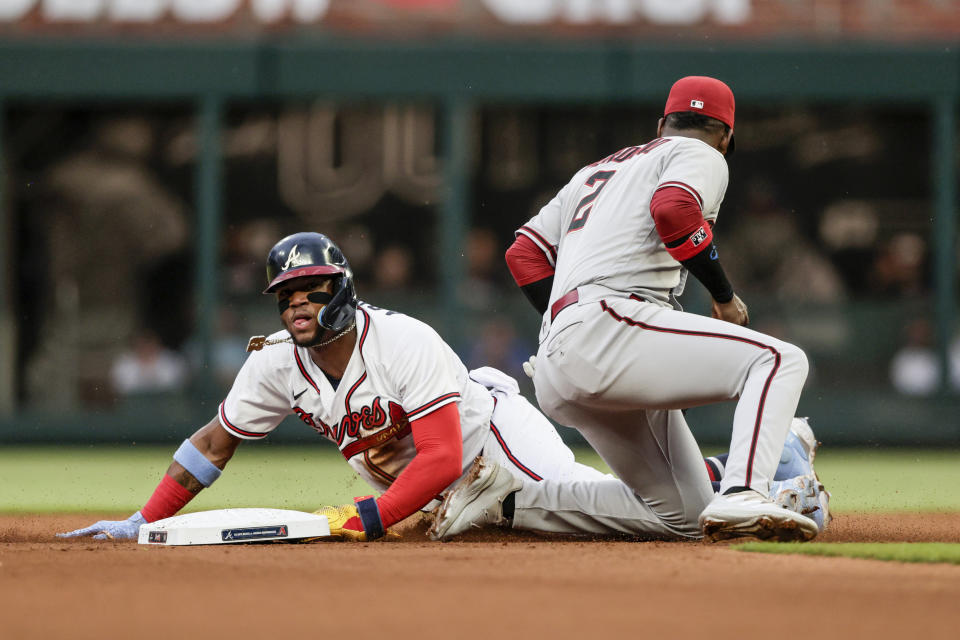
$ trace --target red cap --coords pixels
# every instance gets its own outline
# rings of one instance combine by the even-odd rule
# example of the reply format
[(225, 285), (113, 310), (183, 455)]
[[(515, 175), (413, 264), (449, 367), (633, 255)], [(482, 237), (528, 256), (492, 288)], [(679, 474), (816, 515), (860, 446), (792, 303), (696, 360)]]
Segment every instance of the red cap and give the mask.
[(725, 83), (714, 78), (703, 76), (687, 76), (675, 82), (668, 96), (663, 116), (677, 112), (689, 112), (699, 113), (718, 120), (728, 125), (732, 130), (734, 126), (735, 101), (732, 91)]

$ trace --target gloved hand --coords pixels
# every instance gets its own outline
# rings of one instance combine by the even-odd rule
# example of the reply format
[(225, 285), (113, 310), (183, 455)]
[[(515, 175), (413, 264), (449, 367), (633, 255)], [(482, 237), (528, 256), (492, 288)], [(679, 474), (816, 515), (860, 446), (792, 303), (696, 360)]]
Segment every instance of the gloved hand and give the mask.
[(392, 530), (385, 530), (382, 523), (376, 501), (372, 496), (357, 497), (353, 505), (326, 506), (313, 513), (327, 516), (332, 538), (335, 537), (356, 542), (363, 542), (380, 538), (394, 539), (402, 537)]
[(93, 539), (102, 540), (108, 539), (125, 540), (138, 538), (140, 525), (147, 523), (138, 510), (127, 519), (122, 521), (99, 521), (90, 526), (65, 533), (56, 533), (57, 537), (66, 538), (84, 537), (92, 535)]
[(515, 395), (519, 393), (519, 386), (516, 380), (508, 375), (494, 368), (484, 366), (469, 371), (469, 377), (489, 390), (499, 392), (508, 395)]
[(331, 536), (357, 542), (363, 542), (368, 539), (356, 506), (352, 504), (335, 506), (325, 506), (313, 513), (328, 517)]
[(528, 377), (532, 379), (534, 377), (536, 365), (536, 356), (532, 355), (529, 359), (522, 364), (522, 368), (524, 372)]
[(747, 326), (749, 323), (749, 315), (747, 307), (735, 293), (732, 299), (725, 303), (719, 303), (715, 300), (712, 300), (711, 316), (716, 319), (727, 321), (742, 326)]

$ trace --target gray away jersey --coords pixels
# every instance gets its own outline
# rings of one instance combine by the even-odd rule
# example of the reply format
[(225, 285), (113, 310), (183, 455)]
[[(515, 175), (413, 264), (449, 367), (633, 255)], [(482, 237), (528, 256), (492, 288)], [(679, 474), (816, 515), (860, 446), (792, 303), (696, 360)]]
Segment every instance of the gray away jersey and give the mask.
[(715, 221), (728, 184), (728, 168), (723, 155), (705, 142), (689, 137), (666, 137), (656, 139), (644, 145), (626, 148), (580, 170), (560, 192), (518, 231), (532, 239), (545, 253), (556, 270), (550, 304), (573, 289), (585, 285), (600, 285), (612, 295), (635, 295), (668, 305), (671, 294), (680, 295), (687, 272), (668, 254), (656, 229), (649, 205), (654, 192), (662, 186), (674, 186), (686, 190), (697, 199), (706, 220)]

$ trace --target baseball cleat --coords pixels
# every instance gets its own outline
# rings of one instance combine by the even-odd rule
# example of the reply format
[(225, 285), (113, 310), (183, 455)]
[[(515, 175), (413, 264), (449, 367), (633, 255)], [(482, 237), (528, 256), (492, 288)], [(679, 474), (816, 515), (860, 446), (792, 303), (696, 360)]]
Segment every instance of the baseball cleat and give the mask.
[(819, 509), (811, 513), (809, 517), (813, 518), (817, 524), (820, 532), (825, 532), (833, 518), (830, 512), (829, 503), (831, 495), (818, 480), (817, 482), (817, 498), (819, 505)]
[(796, 442), (795, 446), (802, 450), (803, 455), (812, 466), (816, 452), (820, 443), (817, 441), (812, 429), (809, 424), (809, 418), (793, 417), (791, 424), (789, 434)]
[(480, 528), (488, 525), (503, 526), (509, 522), (503, 517), (503, 501), (510, 494), (522, 488), (522, 483), (508, 471), (494, 462), (484, 460), (483, 456), (478, 456), (463, 480), (445, 495), (444, 500), (437, 512), (436, 519), (428, 531), (429, 537), (434, 540), (444, 540), (473, 528)]
[(807, 418), (793, 418), (784, 446), (779, 465), (774, 476), (774, 480), (784, 480), (798, 476), (813, 474), (813, 462), (819, 444), (814, 435)]
[(714, 541), (743, 537), (752, 537), (764, 540), (783, 541), (806, 541), (814, 538), (818, 532), (818, 525), (813, 519), (781, 505), (753, 490), (746, 490), (736, 493), (716, 496), (701, 514), (698, 520), (705, 536)]
[(820, 444), (817, 440), (807, 418), (794, 418), (792, 421), (785, 445), (785, 451), (789, 449), (794, 453), (792, 465), (781, 464), (774, 479), (776, 480), (789, 479), (796, 480), (781, 472), (788, 471), (787, 466), (794, 467), (795, 475), (807, 478), (804, 492), (801, 497), (801, 506), (799, 512), (816, 520), (820, 533), (826, 530), (832, 518), (829, 507), (830, 494), (819, 479), (814, 467), (814, 460)]
[(829, 501), (830, 495), (814, 475), (804, 475), (784, 480), (771, 482), (770, 497), (777, 505), (813, 519), (817, 524), (819, 532), (824, 532), (831, 518), (829, 511)]

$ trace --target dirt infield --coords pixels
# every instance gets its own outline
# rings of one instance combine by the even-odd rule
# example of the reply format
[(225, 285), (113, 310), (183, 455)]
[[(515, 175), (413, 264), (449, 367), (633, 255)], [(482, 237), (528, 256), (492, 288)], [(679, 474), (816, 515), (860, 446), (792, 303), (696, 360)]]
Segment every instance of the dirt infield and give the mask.
[[(131, 543), (57, 539), (52, 534), (92, 523), (90, 516), (0, 516), (0, 638), (74, 639), (233, 638), (429, 639), (434, 638), (717, 638), (806, 637), (817, 638), (955, 638), (960, 624), (960, 566), (916, 565), (861, 560), (740, 553), (723, 544), (607, 541), (561, 541), (533, 535), (488, 533), (445, 544), (425, 541), (422, 524), (408, 527), (401, 542), (278, 544), (205, 547), (147, 547)], [(848, 514), (837, 517), (823, 541), (960, 541), (960, 513), (884, 516)]]

